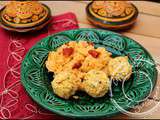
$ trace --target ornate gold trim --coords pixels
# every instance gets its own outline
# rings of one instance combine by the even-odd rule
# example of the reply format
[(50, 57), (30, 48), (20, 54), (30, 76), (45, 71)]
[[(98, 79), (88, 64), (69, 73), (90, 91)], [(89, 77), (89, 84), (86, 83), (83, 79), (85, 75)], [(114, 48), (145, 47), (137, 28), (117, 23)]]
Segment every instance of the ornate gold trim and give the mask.
[(48, 8), (43, 5), (43, 7), (46, 12), (45, 16), (40, 19), (37, 21), (30, 23), (22, 24), (18, 24), (9, 22), (3, 17), (4, 13), (4, 11), (2, 11), (1, 16), (2, 20), (7, 24), (12, 27), (16, 27), (14, 28), (19, 27), (21, 27), (22, 28), (35, 26), (36, 24), (40, 23), (45, 20), (48, 16), (49, 15), (49, 11)]
[(126, 28), (131, 25), (133, 25), (136, 21), (136, 19), (133, 20), (124, 24), (118, 25), (104, 24), (101, 22), (96, 21), (89, 17), (87, 17), (88, 20), (95, 25), (98, 26), (103, 27), (101, 28), (115, 29), (119, 30), (120, 29)]
[(134, 16), (135, 12), (135, 8), (132, 10), (134, 10), (130, 15), (123, 18), (108, 18), (102, 17), (97, 14), (93, 12), (91, 5), (89, 5), (89, 11), (93, 16), (98, 18), (102, 20), (104, 20), (110, 22), (119, 22), (127, 20)]

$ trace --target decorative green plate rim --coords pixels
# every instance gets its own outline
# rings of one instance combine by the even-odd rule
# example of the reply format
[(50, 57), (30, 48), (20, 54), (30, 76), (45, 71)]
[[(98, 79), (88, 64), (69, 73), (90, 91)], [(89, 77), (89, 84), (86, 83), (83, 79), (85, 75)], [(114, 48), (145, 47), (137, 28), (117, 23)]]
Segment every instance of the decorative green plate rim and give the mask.
[[(101, 113), (95, 113), (97, 114), (91, 113), (81, 114), (83, 113), (76, 114), (72, 113), (68, 113), (64, 111), (60, 111), (52, 108), (51, 107), (46, 105), (39, 99), (38, 99), (34, 96), (32, 94), (27, 84), (28, 84), (25, 80), (24, 71), (25, 71), (23, 66), (25, 66), (25, 60), (26, 62), (28, 58), (28, 54), (35, 48), (37, 47), (35, 46), (50, 38), (51, 37), (61, 34), (66, 34), (67, 32), (69, 37), (69, 33), (73, 31), (92, 31), (96, 32), (97, 31), (102, 32), (100, 31), (105, 32), (107, 32), (112, 33), (112, 34), (121, 36), (123, 38), (125, 37), (126, 38), (137, 44), (143, 51), (144, 49), (144, 51), (151, 60), (155, 63), (152, 57), (148, 51), (142, 46), (137, 42), (132, 39), (117, 33), (105, 30), (90, 28), (80, 28), (82, 29), (78, 29), (66, 31), (54, 34), (53, 36), (49, 36), (45, 38), (40, 41), (34, 46), (31, 48), (25, 57), (22, 63), (21, 70), (21, 80), (22, 84), (28, 93), (32, 98), (35, 101), (40, 105), (49, 110), (57, 114), (68, 117), (77, 118), (95, 118), (106, 117), (110, 117), (115, 115), (119, 113), (120, 113), (120, 111), (116, 109), (115, 111), (104, 113), (105, 112)], [(157, 79), (157, 75), (158, 73), (156, 68), (154, 66), (154, 70), (153, 73), (154, 71), (152, 82), (153, 80), (153, 86), (152, 91), (155, 86)], [(144, 96), (140, 96), (139, 99), (141, 99), (145, 98), (148, 94), (147, 91)], [(123, 108), (127, 110), (131, 108), (124, 106)], [(134, 106), (138, 104), (140, 103), (132, 103), (133, 107)]]

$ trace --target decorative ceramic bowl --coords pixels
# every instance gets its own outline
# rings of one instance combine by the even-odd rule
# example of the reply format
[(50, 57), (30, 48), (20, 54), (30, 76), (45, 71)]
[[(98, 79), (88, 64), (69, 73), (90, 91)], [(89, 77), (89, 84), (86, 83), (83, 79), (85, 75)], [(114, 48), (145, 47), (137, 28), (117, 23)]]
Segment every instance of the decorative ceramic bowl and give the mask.
[[(42, 26), (46, 25), (51, 17), (51, 12), (48, 6), (45, 5), (38, 2), (30, 1), (14, 1), (7, 4), (2, 10), (1, 8), (0, 15), (0, 23), (2, 27), (8, 30), (10, 30), (20, 32), (24, 32), (32, 30), (37, 30), (41, 28), (42, 28)], [(37, 29), (35, 29), (36, 27)]]
[[(138, 104), (144, 100), (150, 93), (153, 89), (155, 85), (157, 78), (157, 71), (155, 67), (155, 63), (150, 54), (139, 44), (133, 40), (129, 38), (113, 32), (103, 30), (95, 29), (78, 29), (74, 30), (66, 31), (49, 36), (45, 38), (39, 42), (29, 50), (23, 61), (21, 68), (21, 81), (26, 90), (33, 99), (42, 106), (47, 109), (53, 112), (67, 117), (78, 118), (93, 118), (108, 117), (116, 115), (120, 112), (120, 108), (125, 110)], [(51, 86), (51, 82), (53, 79), (53, 73), (49, 73), (45, 66), (45, 62), (48, 56), (49, 51), (55, 50), (60, 46), (70, 41), (78, 41), (83, 40), (94, 42), (95, 47), (105, 47), (108, 51), (112, 52), (113, 56), (119, 56), (124, 55), (129, 57), (129, 61), (133, 67), (133, 71), (132, 75), (130, 79), (124, 82), (124, 85), (120, 82), (116, 84), (112, 83), (112, 90), (109, 92), (113, 94), (104, 95), (104, 97), (96, 99), (89, 96), (85, 93), (80, 93), (82, 92), (77, 93), (79, 97), (79, 100), (74, 99), (64, 100), (55, 95), (53, 91)]]
[(43, 28), (50, 23), (51, 19), (50, 16), (44, 23), (40, 24), (37, 26), (25, 28), (17, 28), (11, 27), (3, 23), (2, 22), (0, 18), (0, 26), (7, 30), (12, 31), (24, 33), (25, 32), (30, 32), (39, 30)]
[(87, 17), (89, 21), (95, 25), (100, 27), (109, 29), (114, 30), (119, 30), (128, 28), (132, 26), (136, 21), (138, 14), (138, 10), (134, 4), (123, 1), (95, 1), (90, 3), (89, 3), (86, 8)]

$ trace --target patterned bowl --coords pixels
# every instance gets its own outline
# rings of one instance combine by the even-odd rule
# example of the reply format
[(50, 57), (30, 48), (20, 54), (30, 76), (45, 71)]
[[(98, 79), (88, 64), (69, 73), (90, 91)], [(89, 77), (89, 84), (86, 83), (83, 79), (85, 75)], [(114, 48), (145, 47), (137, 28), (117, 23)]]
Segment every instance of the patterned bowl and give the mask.
[[(100, 27), (105, 28), (112, 30), (118, 30), (127, 29), (134, 25), (138, 16), (138, 12), (139, 13), (137, 8), (134, 4), (126, 2), (127, 1), (94, 1), (96, 2), (91, 2), (87, 5), (86, 10), (88, 20), (95, 25)], [(105, 3), (100, 3), (103, 2)]]
[[(96, 29), (89, 29), (79, 29), (66, 31), (55, 34), (47, 37), (42, 40), (30, 49), (22, 63), (21, 70), (21, 81), (26, 90), (33, 99), (42, 106), (47, 109), (51, 111), (60, 115), (75, 118), (92, 118), (109, 117), (115, 115), (120, 112), (120, 108), (125, 110), (138, 104), (144, 100), (152, 91), (156, 83), (157, 77), (157, 71), (155, 67), (155, 63), (150, 54), (139, 44), (133, 40), (129, 38), (113, 32), (104, 30)], [(59, 46), (70, 41), (78, 41), (83, 40), (94, 42), (96, 48), (100, 46), (105, 47), (109, 51), (113, 53), (113, 56), (127, 55), (129, 57), (129, 61), (133, 67), (133, 72), (131, 78), (127, 81), (123, 83), (112, 83), (112, 89), (109, 94), (101, 98), (95, 99), (91, 97), (84, 93), (76, 93), (81, 97), (77, 100), (73, 99), (65, 100), (58, 97), (53, 93), (52, 88), (50, 83), (53, 79), (53, 73), (48, 73), (48, 72), (45, 66), (45, 62), (47, 58), (48, 52), (54, 50)]]
[(36, 31), (41, 29), (45, 27), (50, 22), (52, 18), (51, 15), (51, 11), (49, 7), (47, 5), (43, 4), (42, 4), (45, 9), (46, 9), (47, 13), (44, 18), (43, 20), (35, 21), (37, 22), (26, 24), (24, 27), (24, 24), (19, 24), (19, 26), (16, 25), (18, 24), (10, 23), (10, 24), (7, 22), (5, 20), (2, 16), (3, 16), (3, 14), (5, 7), (3, 7), (0, 11), (0, 26), (5, 29), (11, 31), (19, 32), (23, 32)]

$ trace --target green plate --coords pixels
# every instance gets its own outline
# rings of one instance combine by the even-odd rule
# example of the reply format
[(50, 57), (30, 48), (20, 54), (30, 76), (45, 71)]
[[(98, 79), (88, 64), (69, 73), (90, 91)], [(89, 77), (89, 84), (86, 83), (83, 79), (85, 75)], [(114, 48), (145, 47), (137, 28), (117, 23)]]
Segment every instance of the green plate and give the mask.
[[(129, 38), (113, 32), (104, 30), (96, 29), (89, 29), (80, 29), (61, 32), (45, 38), (39, 42), (33, 47), (29, 51), (26, 56), (22, 64), (21, 71), (21, 81), (26, 90), (33, 99), (42, 106), (47, 109), (57, 114), (69, 117), (76, 118), (92, 118), (109, 117), (115, 115), (120, 112), (118, 108), (120, 107), (124, 109), (129, 109), (133, 107), (143, 101), (150, 93), (153, 89), (155, 85), (157, 78), (157, 71), (155, 67), (155, 63), (150, 54), (139, 44), (133, 40)], [(53, 93), (52, 88), (50, 83), (53, 79), (53, 73), (48, 73), (48, 72), (45, 66), (45, 62), (47, 58), (49, 51), (56, 50), (56, 48), (67, 42), (72, 41), (78, 41), (81, 40), (91, 41), (95, 43), (95, 47), (105, 47), (109, 51), (113, 53), (113, 57), (122, 55), (122, 56), (126, 55), (129, 57), (129, 61), (133, 66), (133, 73), (130, 79), (123, 84), (121, 83), (112, 83), (112, 89), (108, 94), (101, 98), (95, 99), (90, 97), (84, 93), (77, 93), (80, 97), (80, 99), (76, 100), (73, 99), (65, 100), (58, 97)], [(124, 86), (124, 89), (121, 87)]]

